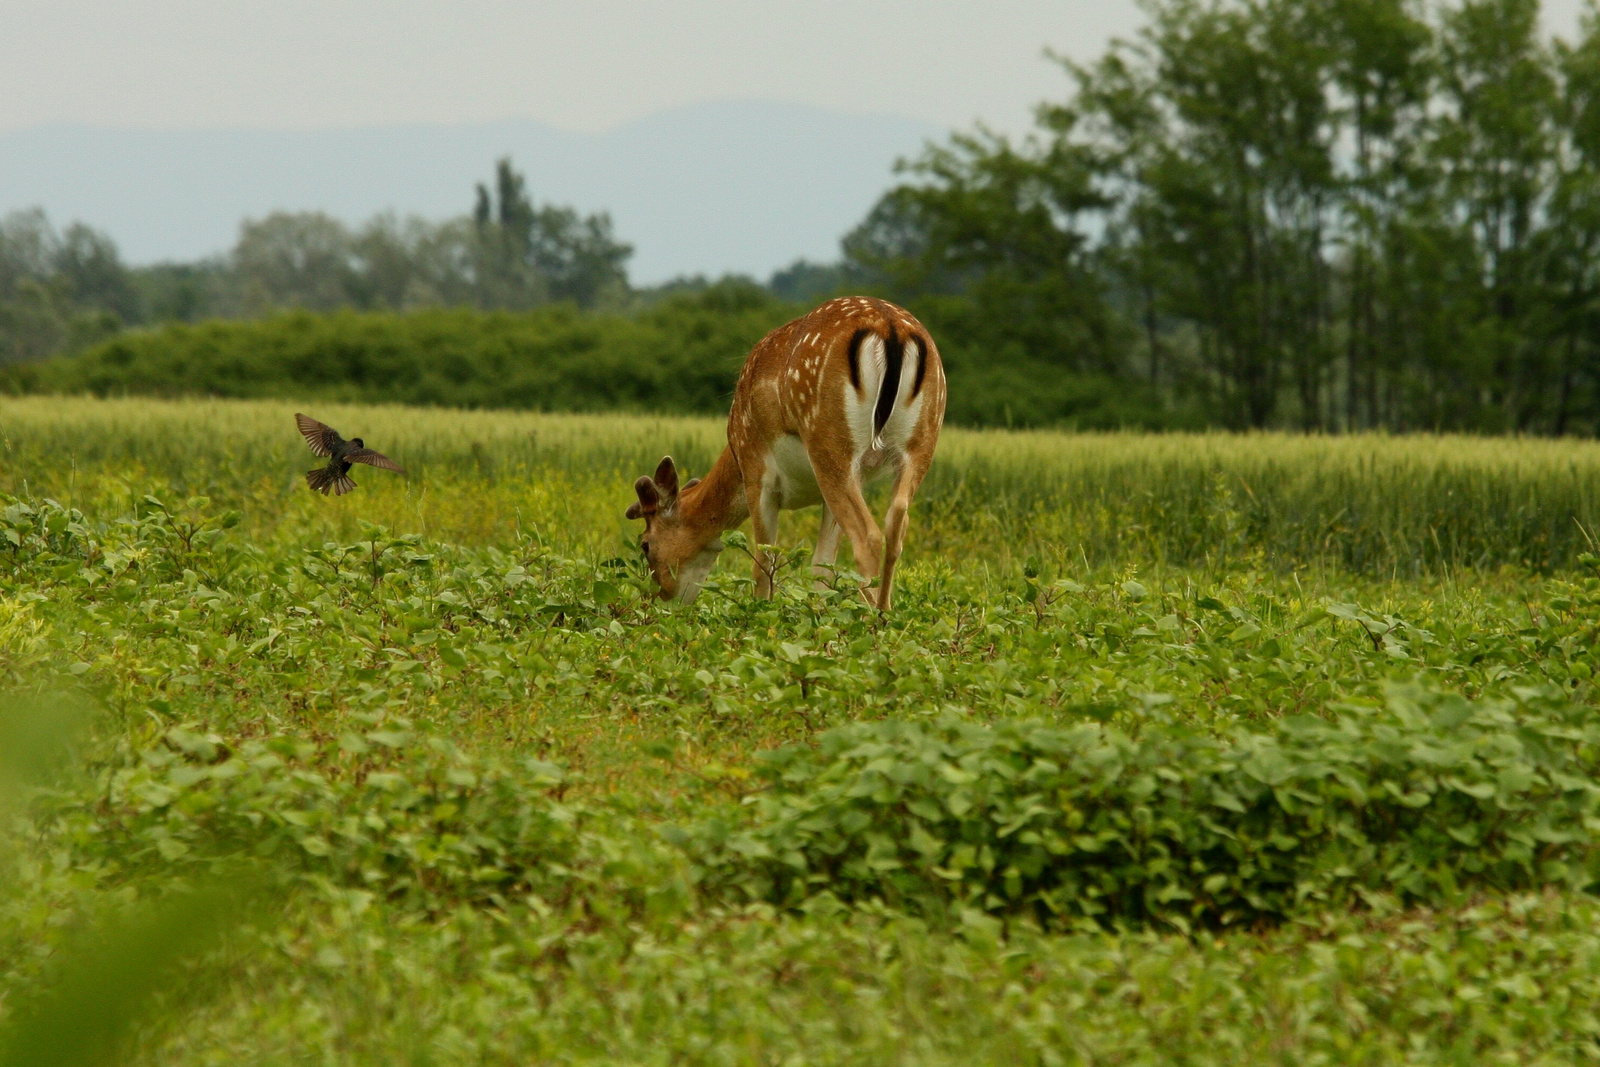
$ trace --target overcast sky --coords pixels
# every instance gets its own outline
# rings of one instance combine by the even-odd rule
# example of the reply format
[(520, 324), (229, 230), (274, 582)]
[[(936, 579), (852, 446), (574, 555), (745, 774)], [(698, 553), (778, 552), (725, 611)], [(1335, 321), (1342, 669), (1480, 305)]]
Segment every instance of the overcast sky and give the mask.
[[(1065, 88), (1060, 71), (1041, 57), (1045, 45), (1080, 59), (1097, 55), (1111, 35), (1130, 33), (1141, 20), (1134, 0), (582, 0), (269, 0), (0, 0), (0, 130), (66, 122), (139, 129), (238, 127), (302, 130), (413, 122), (448, 123), (531, 117), (569, 130), (598, 131), (674, 105), (712, 100), (771, 99), (806, 103), (848, 113), (901, 115), (950, 127), (965, 127), (978, 118), (1009, 131), (1026, 127), (1032, 104)], [(1569, 31), (1582, 0), (1547, 0), (1548, 24), (1558, 32)]]

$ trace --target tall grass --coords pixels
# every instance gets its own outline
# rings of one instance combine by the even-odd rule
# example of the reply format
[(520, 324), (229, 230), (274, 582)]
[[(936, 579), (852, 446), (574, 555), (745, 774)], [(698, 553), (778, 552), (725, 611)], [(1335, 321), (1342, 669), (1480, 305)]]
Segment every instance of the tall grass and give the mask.
[(1318, 563), (1358, 572), (1404, 575), (1511, 565), (1549, 571), (1570, 565), (1587, 546), (1600, 514), (1600, 445), (1587, 441), (1367, 434), (1339, 437), (1221, 433), (1157, 435), (970, 432), (950, 435), (930, 483), (933, 496), (952, 516), (978, 514), (985, 503), (1007, 518), (1006, 533), (1045, 544), (1066, 542), (1100, 561), (1146, 558), (1187, 565), (1253, 561), (1276, 567)]
[[(914, 553), (1006, 563), (1036, 555), (1069, 563), (1278, 568), (1319, 566), (1388, 577), (1506, 566), (1548, 571), (1569, 567), (1600, 525), (1600, 444), (1585, 441), (1366, 435), (1330, 438), (1264, 434), (1076, 434), (949, 430), (917, 503)], [(0, 490), (46, 494), (74, 503), (114, 506), (150, 491), (204, 495), (240, 508), (256, 537), (332, 537), (352, 535), (366, 521), (470, 543), (501, 543), (539, 532), (578, 552), (616, 551), (634, 526), (622, 518), (633, 480), (669, 452), (690, 472), (703, 472), (724, 444), (720, 419), (540, 414), (317, 404), (310, 413), (394, 456), (409, 469), (410, 479), (358, 469), (359, 493), (334, 502), (311, 496), (300, 477), (314, 462), (292, 427), (294, 405), (267, 401), (36, 398), (0, 398)], [(790, 524), (791, 536), (810, 536), (815, 515)]]

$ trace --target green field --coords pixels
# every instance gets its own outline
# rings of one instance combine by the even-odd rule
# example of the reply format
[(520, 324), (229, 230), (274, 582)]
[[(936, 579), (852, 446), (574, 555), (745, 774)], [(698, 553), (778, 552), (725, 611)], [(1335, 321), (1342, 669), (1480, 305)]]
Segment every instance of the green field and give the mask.
[[(1593, 676), (1600, 659), (1600, 444), (1476, 438), (1080, 435), (949, 431), (916, 507), (891, 617), (785, 570), (775, 602), (753, 600), (747, 561), (732, 547), (692, 609), (651, 599), (625, 510), (633, 481), (668, 451), (693, 475), (722, 444), (716, 420), (519, 414), (317, 405), (308, 412), (398, 459), (410, 478), (358, 467), (350, 497), (314, 497), (300, 477), (313, 463), (281, 402), (0, 399), (0, 815), (0, 1063), (624, 1063), (633, 1064), (1568, 1063), (1600, 1060), (1600, 725)], [(817, 516), (788, 517), (782, 544), (804, 559)]]

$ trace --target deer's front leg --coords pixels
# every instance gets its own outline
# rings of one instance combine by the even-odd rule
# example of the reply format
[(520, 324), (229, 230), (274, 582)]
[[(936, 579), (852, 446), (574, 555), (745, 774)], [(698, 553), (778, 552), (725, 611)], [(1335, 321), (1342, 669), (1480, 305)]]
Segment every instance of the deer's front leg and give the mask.
[(754, 561), (753, 572), (757, 595), (770, 600), (774, 590), (773, 582), (776, 565), (776, 555), (764, 546), (775, 546), (779, 527), (779, 503), (775, 488), (763, 486), (760, 481), (747, 484), (747, 496), (751, 517)]
[(842, 531), (841, 526), (834, 516), (830, 508), (825, 504), (822, 511), (821, 523), (812, 562), (812, 571), (818, 591), (829, 588), (829, 582), (835, 571), (835, 564)]

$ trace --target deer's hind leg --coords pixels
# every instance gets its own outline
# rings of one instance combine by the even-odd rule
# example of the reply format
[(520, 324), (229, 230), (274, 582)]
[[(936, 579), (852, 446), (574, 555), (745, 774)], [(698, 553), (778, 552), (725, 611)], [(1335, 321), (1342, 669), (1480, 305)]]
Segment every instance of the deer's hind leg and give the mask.
[[(816, 470), (819, 485), (828, 511), (851, 542), (856, 570), (870, 581), (879, 577), (883, 550), (883, 536), (863, 497), (859, 480), (853, 469), (825, 470), (819, 465)], [(876, 601), (868, 589), (863, 588), (862, 596), (876, 607)]]
[(928, 469), (928, 462), (914, 454), (907, 454), (896, 477), (885, 519), (884, 554), (881, 580), (879, 584), (878, 608), (886, 612), (891, 606), (894, 570), (902, 553), (908, 523), (909, 507)]

